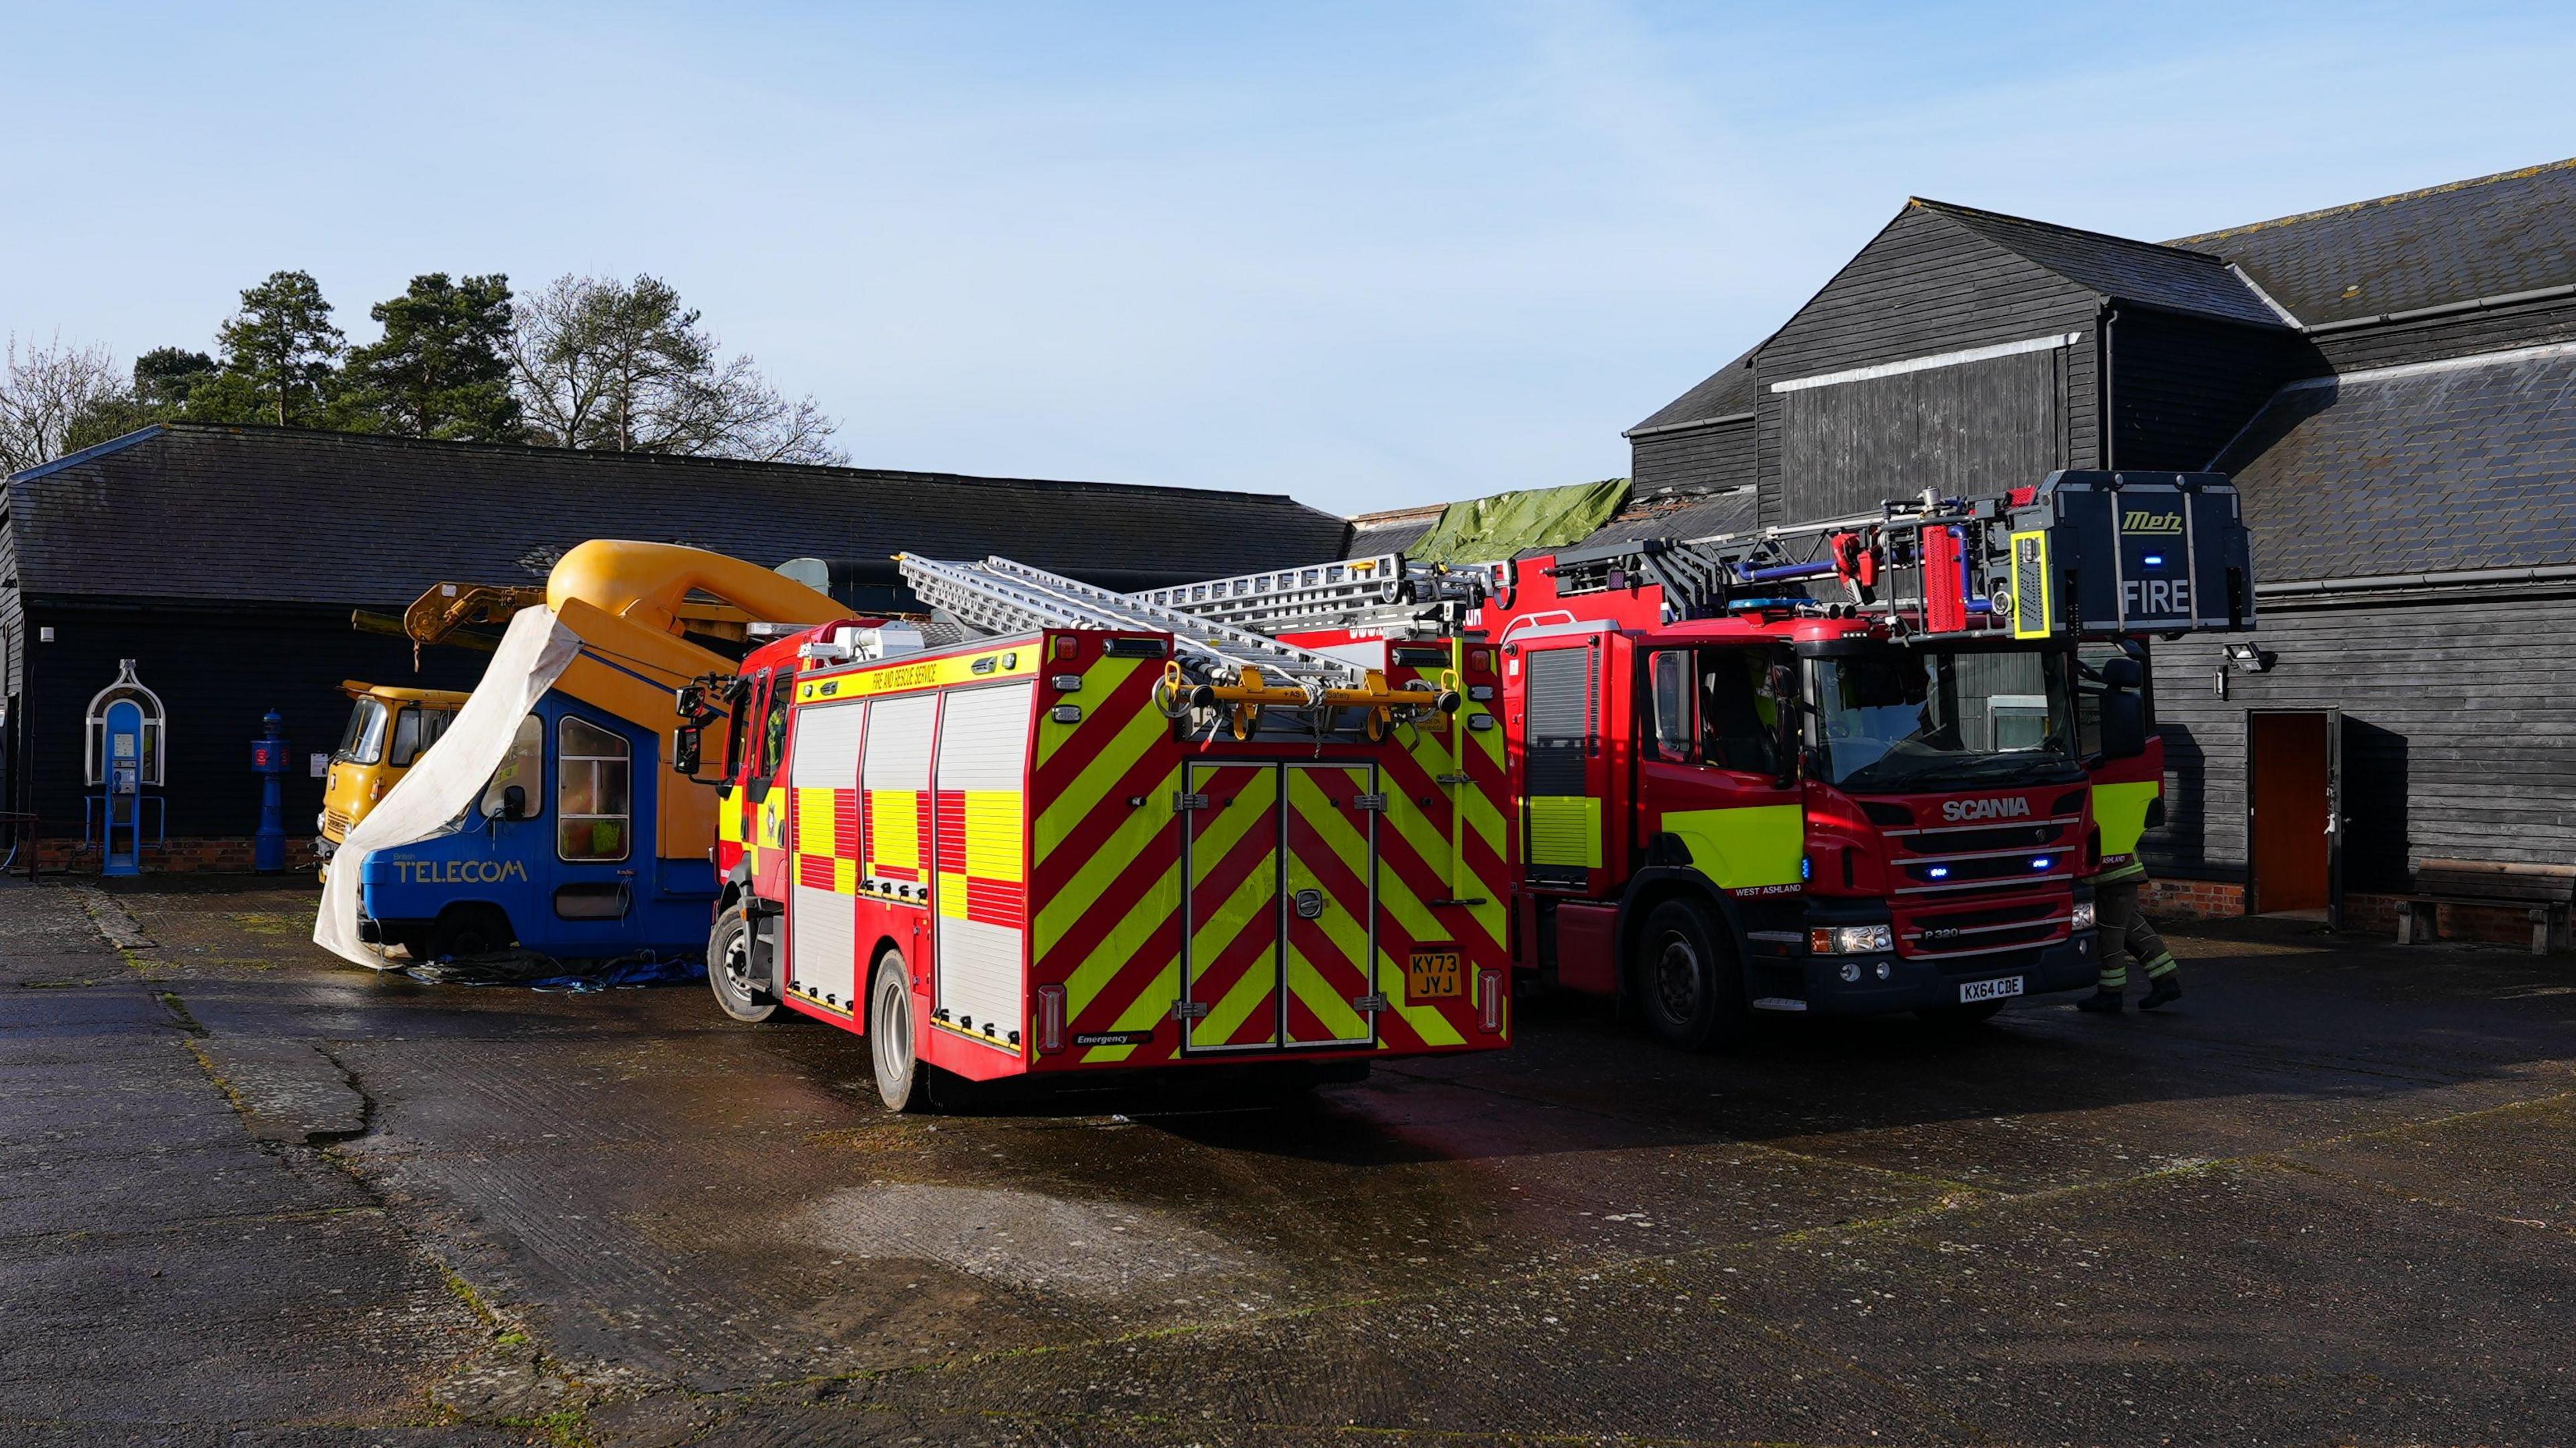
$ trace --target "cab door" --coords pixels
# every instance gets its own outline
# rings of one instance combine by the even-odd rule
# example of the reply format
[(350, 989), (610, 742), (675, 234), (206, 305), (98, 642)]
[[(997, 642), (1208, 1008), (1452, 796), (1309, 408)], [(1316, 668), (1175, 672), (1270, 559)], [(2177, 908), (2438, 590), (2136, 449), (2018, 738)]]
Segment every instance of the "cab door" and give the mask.
[(1804, 818), (1800, 792), (1783, 759), (1782, 701), (1774, 695), (1773, 665), (1781, 661), (1767, 645), (1643, 648), (1646, 708), (1639, 724), (1640, 792), (1650, 857), (1659, 838), (1688, 852), (1691, 866), (1720, 888), (1735, 890), (1798, 885), (1805, 852)]
[[(553, 714), (549, 730), (552, 790), (544, 815), (551, 841), (534, 864), (545, 895), (547, 953), (579, 956), (622, 954), (633, 941), (635, 916), (645, 907), (656, 838), (652, 791), (637, 791), (637, 760), (652, 761), (654, 737), (604, 714), (568, 706)], [(522, 940), (535, 939), (523, 925)]]
[(755, 683), (748, 712), (752, 733), (745, 743), (748, 767), (741, 799), (745, 857), (749, 865), (754, 893), (767, 900), (785, 901), (791, 881), (791, 852), (788, 846), (789, 789), (784, 770), (788, 744), (789, 709), (793, 696), (794, 676), (792, 665), (764, 672)]

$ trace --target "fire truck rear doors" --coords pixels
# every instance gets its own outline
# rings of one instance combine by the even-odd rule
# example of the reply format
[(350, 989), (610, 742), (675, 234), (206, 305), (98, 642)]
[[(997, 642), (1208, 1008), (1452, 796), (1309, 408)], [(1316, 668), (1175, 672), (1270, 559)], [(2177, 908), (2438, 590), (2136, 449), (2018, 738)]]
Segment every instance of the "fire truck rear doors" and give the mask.
[(1186, 768), (1181, 816), (1185, 889), (1183, 998), (1184, 1045), (1193, 1054), (1372, 1043), (1375, 1033), (1374, 968), (1376, 770), (1372, 764), (1193, 763)]

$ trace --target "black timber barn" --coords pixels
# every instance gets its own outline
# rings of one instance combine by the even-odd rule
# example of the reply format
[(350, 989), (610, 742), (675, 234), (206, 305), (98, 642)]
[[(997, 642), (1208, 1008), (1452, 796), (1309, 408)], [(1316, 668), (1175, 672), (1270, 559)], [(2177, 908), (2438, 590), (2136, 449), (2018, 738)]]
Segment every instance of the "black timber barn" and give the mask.
[(353, 628), (353, 614), (394, 615), (436, 581), (537, 585), (564, 550), (595, 536), (683, 542), (772, 566), (796, 556), (832, 560), (836, 594), (891, 591), (895, 550), (961, 558), (998, 553), (1123, 589), (1339, 557), (1350, 524), (1284, 496), (449, 443), (284, 429), (165, 424), (9, 477), (0, 496), (0, 810), (39, 816), (52, 860), (64, 862), (83, 830), (85, 709), (127, 658), (167, 708), (167, 850), (146, 849), (145, 867), (245, 866), (261, 798), (249, 751), (267, 709), (280, 711), (297, 766), (286, 776), (285, 823), (291, 842), (310, 837), (322, 787), (299, 762), (336, 744), (349, 710), (339, 680), (469, 689), (487, 656), (450, 647), (425, 650), (418, 673), (407, 640)]
[(1914, 199), (1775, 333), (1625, 433), (1633, 449), (1633, 517), (1687, 513), (1694, 533), (1835, 516), (1936, 486), (1950, 493), (2031, 482), (2055, 468), (2217, 469), (2235, 475), (2256, 540), (2262, 669), (2230, 665), (2219, 639), (2157, 645), (2154, 702), (2167, 744), (2169, 825), (2147, 841), (2165, 905), (2217, 913), (2335, 908), (2356, 923), (2384, 922), (2424, 860), (2575, 864), (2576, 857), (2576, 356), (2576, 162), (2563, 162), (2155, 244)]

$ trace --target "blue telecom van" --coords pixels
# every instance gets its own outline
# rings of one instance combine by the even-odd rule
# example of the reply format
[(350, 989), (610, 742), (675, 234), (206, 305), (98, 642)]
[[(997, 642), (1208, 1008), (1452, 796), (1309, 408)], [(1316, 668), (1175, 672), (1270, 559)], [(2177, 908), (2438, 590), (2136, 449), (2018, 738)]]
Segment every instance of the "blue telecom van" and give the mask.
[(416, 842), (371, 850), (359, 865), (360, 937), (372, 943), (402, 946), (415, 961), (502, 949), (511, 945), (558, 958), (606, 958), (651, 951), (662, 957), (702, 952), (718, 888), (709, 856), (660, 857), (661, 743), (657, 733), (557, 691), (549, 691), (520, 723), (505, 756), (481, 794), (447, 830)]

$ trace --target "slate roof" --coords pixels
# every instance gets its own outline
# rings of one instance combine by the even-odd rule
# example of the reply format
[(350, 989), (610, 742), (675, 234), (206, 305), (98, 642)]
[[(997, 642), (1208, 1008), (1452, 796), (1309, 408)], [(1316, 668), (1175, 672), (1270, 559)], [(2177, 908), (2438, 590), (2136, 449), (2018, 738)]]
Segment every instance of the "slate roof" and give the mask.
[(2075, 283), (2108, 298), (2253, 326), (2280, 328), (2286, 325), (2273, 309), (2217, 256), (1919, 198), (1909, 204), (1942, 214), (1989, 241)]
[(1753, 412), (1759, 395), (1752, 364), (1758, 345), (1626, 431), (1623, 435)]
[(2567, 160), (2179, 239), (2169, 245), (2222, 257), (2243, 267), (2271, 296), (2309, 326), (2363, 319), (2425, 307), (2576, 283), (2576, 160)]
[(2576, 346), (2560, 345), (2311, 380), (2285, 387), (2213, 464), (2234, 475), (2254, 539), (2258, 580), (2273, 582), (2576, 563)]
[(1700, 538), (1752, 528), (1756, 523), (1756, 491), (1748, 486), (1725, 492), (1661, 496), (1633, 501), (1622, 513), (1574, 547), (1656, 538)]
[(1362, 514), (1351, 519), (1351, 537), (1341, 556), (1349, 558), (1366, 558), (1405, 550), (1439, 523), (1445, 511), (1446, 504), (1432, 504), (1411, 508)]
[(1281, 495), (848, 468), (822, 468), (375, 437), (280, 428), (159, 425), (10, 478), (5, 490), (22, 589), (37, 594), (364, 604), (403, 604), (434, 581), (536, 582), (571, 545), (598, 536), (686, 542), (772, 566), (790, 557), (881, 558), (899, 549), (966, 558), (998, 552), (1056, 570), (1113, 569), (1178, 577), (1216, 576), (1339, 556), (1350, 524)]

